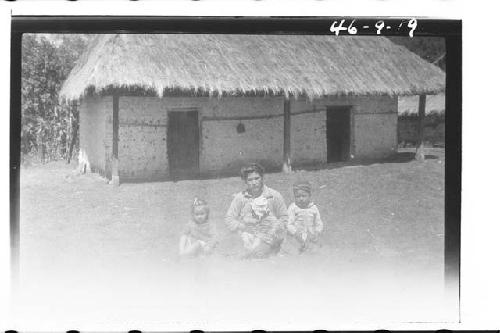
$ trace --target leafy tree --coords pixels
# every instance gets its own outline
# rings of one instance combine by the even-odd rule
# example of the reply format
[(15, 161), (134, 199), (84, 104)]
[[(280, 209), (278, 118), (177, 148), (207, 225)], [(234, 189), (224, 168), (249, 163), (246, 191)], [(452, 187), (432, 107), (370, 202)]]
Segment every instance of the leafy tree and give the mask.
[(28, 155), (39, 155), (42, 162), (67, 157), (70, 140), (70, 136), (76, 129), (78, 115), (76, 108), (65, 104), (60, 104), (58, 94), (64, 81), (73, 67), (76, 61), (87, 45), (88, 38), (81, 35), (47, 35), (25, 34), (22, 41), (22, 67), (21, 80), (22, 98), (21, 102), (22, 114), (21, 143), (21, 151), (23, 160)]
[(406, 37), (389, 37), (390, 40), (395, 43), (403, 46), (410, 50), (429, 62), (433, 63), (440, 67), (441, 69), (445, 70), (446, 66), (446, 50), (445, 39), (441, 37), (414, 37), (412, 38), (404, 36)]

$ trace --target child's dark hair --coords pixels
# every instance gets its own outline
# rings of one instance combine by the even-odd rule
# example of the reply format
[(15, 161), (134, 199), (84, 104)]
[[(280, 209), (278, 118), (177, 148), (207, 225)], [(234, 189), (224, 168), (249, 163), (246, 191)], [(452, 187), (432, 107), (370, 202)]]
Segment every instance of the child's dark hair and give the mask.
[(207, 214), (207, 219), (210, 211), (209, 208), (208, 203), (204, 200), (197, 197), (195, 197), (193, 201), (191, 209), (191, 213), (194, 213), (195, 208), (199, 207), (203, 207)]
[(264, 174), (264, 169), (260, 164), (256, 163), (252, 163), (250, 164), (245, 166), (241, 168), (240, 175), (242, 180), (246, 181), (249, 173), (258, 173), (262, 178)]
[(304, 191), (310, 194), (311, 194), (312, 190), (312, 186), (310, 182), (309, 181), (302, 180), (295, 182), (293, 185), (293, 191), (294, 193), (299, 190)]

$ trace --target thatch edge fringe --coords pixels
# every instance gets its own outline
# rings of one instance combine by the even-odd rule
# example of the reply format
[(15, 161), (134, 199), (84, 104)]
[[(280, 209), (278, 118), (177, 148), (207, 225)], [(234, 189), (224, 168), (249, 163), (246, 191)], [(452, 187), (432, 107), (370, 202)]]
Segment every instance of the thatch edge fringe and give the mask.
[[(140, 93), (135, 89), (130, 89), (126, 86), (116, 88), (111, 86), (101, 89), (96, 92), (93, 87), (87, 88), (85, 92), (75, 97), (69, 98), (65, 96), (59, 96), (60, 103), (70, 104), (75, 101), (81, 101), (84, 97), (91, 96), (111, 96), (116, 94), (120, 96), (128, 96), (151, 97), (159, 98), (172, 97), (206, 97), (220, 99), (230, 97), (283, 97), (297, 100), (305, 97), (310, 101), (327, 97), (345, 97), (368, 96), (411, 96), (424, 94), (425, 95), (437, 95), (445, 92), (445, 88), (438, 90), (407, 92), (395, 92), (391, 93), (379, 92), (368, 92), (363, 94), (355, 93), (339, 93), (335, 94), (311, 95), (304, 92), (300, 93), (291, 92), (287, 94), (283, 92), (278, 93), (261, 91), (243, 92), (239, 91), (233, 92), (225, 92), (221, 94), (217, 92), (211, 92), (199, 90), (193, 92), (193, 90), (183, 90), (177, 89), (173, 93), (171, 89), (165, 89), (162, 94), (158, 94), (158, 91), (148, 88), (141, 88), (144, 93)], [(120, 92), (112, 92), (117, 90)]]
[[(77, 100), (88, 94), (106, 95), (110, 90), (117, 90), (124, 94), (134, 94), (141, 90), (147, 95), (160, 97), (169, 96), (173, 93), (194, 96), (206, 96), (220, 98), (227, 96), (282, 96), (296, 98), (306, 95), (310, 100), (324, 96), (395, 95), (433, 94), (444, 91), (444, 73), (436, 66), (427, 62), (402, 46), (394, 44), (384, 37), (376, 40), (367, 40), (366, 49), (362, 41), (353, 43), (351, 39), (346, 45), (351, 48), (359, 46), (359, 59), (351, 56), (339, 61), (345, 61), (350, 68), (356, 68), (363, 64), (364, 59), (370, 59), (369, 49), (379, 45), (389, 52), (405, 55), (414, 68), (404, 69), (407, 71), (406, 76), (416, 75), (416, 71), (428, 73), (434, 75), (433, 80), (422, 81), (415, 83), (409, 81), (406, 87), (392, 85), (391, 89), (387, 89), (377, 76), (376, 72), (366, 70), (354, 74), (358, 76), (350, 79), (361, 83), (357, 86), (346, 87), (344, 91), (335, 92), (337, 83), (332, 82), (333, 88), (328, 91), (321, 87), (326, 87), (324, 79), (322, 83), (316, 84), (317, 79), (312, 76), (305, 78), (303, 82), (288, 81), (288, 77), (284, 74), (283, 78), (273, 78), (264, 86), (265, 81), (258, 83), (259, 77), (249, 79), (244, 77), (237, 79), (232, 88), (223, 90), (220, 84), (213, 86), (202, 84), (197, 87), (195, 77), (184, 81), (184, 87), (174, 84), (178, 78), (156, 78), (149, 84), (137, 83), (132, 86), (125, 81), (119, 82), (119, 78), (112, 78), (110, 83), (97, 89), (92, 83), (88, 73), (92, 74), (92, 81), (97, 81), (97, 74), (109, 81), (109, 77), (100, 72), (98, 68), (115, 68), (122, 59), (135, 51), (144, 45), (148, 45), (150, 39), (154, 42), (165, 40), (174, 59), (176, 47), (184, 47), (188, 50), (181, 49), (185, 57), (196, 58), (197, 52), (201, 52), (196, 43), (200, 38), (203, 42), (214, 42), (229, 55), (218, 55), (231, 63), (231, 53), (242, 51), (230, 48), (235, 46), (231, 36), (218, 37), (210, 35), (206, 36), (192, 35), (195, 41), (181, 39), (162, 35), (138, 35), (133, 37), (116, 34), (99, 36), (94, 39), (86, 50), (62, 87), (60, 97), (64, 101)], [(317, 36), (295, 36), (295, 39), (285, 41), (289, 44), (295, 42), (304, 43), (318, 48), (325, 47), (332, 47), (331, 41)], [(243, 36), (238, 39), (242, 40), (241, 45), (245, 42), (250, 45), (259, 45), (254, 43), (261, 42), (287, 44), (281, 39), (277, 39), (272, 36)], [(159, 72), (156, 68), (166, 68), (172, 64), (164, 64), (156, 62), (151, 62), (144, 69), (145, 76), (140, 80), (145, 82), (144, 78)], [(330, 62), (330, 67), (335, 71), (343, 72), (344, 68), (338, 65), (332, 65), (331, 59), (324, 59), (320, 58), (311, 60), (316, 71), (320, 68), (328, 68), (320, 64)], [(395, 71), (395, 74), (399, 74), (397, 80), (404, 80), (403, 72), (398, 72), (394, 64), (390, 68), (391, 61), (398, 63), (394, 58), (389, 59), (387, 65), (381, 64), (380, 71)], [(196, 60), (193, 69), (179, 69), (186, 71), (186, 75), (198, 75)], [(290, 61), (295, 61), (297, 66), (304, 60), (294, 55), (287, 55)], [(99, 56), (98, 50), (103, 52), (108, 48), (104, 56), (109, 58), (106, 63)], [(279, 81), (287, 81), (286, 88), (279, 88)], [(264, 62), (264, 66), (276, 66), (271, 58), (268, 63)], [(340, 49), (339, 56), (344, 57), (347, 50)], [(206, 61), (199, 60), (199, 64), (205, 64), (202, 68), (207, 69)], [(214, 81), (222, 74), (214, 72)], [(241, 70), (233, 64), (231, 70), (236, 71)], [(304, 41), (304, 37), (314, 39), (313, 44), (308, 40)], [(172, 68), (168, 68), (166, 77), (172, 73)], [(245, 68), (246, 64), (239, 62), (238, 66)], [(133, 43), (137, 38), (143, 44)], [(417, 64), (424, 67), (420, 70), (416, 69)], [(134, 57), (125, 61), (137, 61)], [(390, 74), (380, 72), (387, 78)], [(371, 67), (379, 65), (370, 64), (367, 68)], [(194, 81), (188, 84), (190, 88), (185, 87), (186, 83)], [(253, 82), (251, 87), (246, 81)], [(237, 78), (232, 71), (233, 79)], [(365, 80), (362, 79), (362, 74), (366, 76)], [(224, 66), (223, 62), (216, 66)], [(442, 77), (437, 81), (435, 79), (440, 76)], [(339, 42), (341, 49), (343, 42)], [(274, 81), (276, 84), (268, 85)], [(423, 86), (428, 84), (428, 89)], [(319, 73), (311, 74), (309, 75), (318, 75)], [(141, 61), (147, 63), (146, 59)], [(428, 81), (433, 83), (424, 83)], [(349, 75), (346, 71), (345, 75)]]

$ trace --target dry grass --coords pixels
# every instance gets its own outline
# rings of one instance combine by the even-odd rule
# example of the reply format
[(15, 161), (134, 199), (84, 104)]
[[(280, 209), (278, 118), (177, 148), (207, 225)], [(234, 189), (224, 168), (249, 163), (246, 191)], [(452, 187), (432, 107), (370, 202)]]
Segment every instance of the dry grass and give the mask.
[(444, 91), (445, 75), (439, 68), (425, 61), (415, 54), (383, 37), (372, 37), (360, 36), (352, 37), (288, 35), (207, 35), (185, 34), (114, 34), (110, 35), (99, 35), (90, 45), (70, 74), (61, 91), (61, 97), (67, 99), (77, 99), (90, 90), (101, 92), (111, 88), (142, 89), (155, 92), (159, 96), (176, 90), (213, 95), (231, 95), (261, 93), (267, 94), (306, 95), (310, 98), (327, 95), (341, 95), (352, 94), (359, 95), (382, 94), (398, 95), (429, 94)]

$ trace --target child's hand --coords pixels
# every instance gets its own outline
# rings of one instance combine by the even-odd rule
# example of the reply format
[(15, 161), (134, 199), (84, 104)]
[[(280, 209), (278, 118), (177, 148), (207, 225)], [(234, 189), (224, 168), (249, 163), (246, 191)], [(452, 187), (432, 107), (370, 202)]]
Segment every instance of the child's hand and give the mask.
[(208, 247), (208, 244), (206, 242), (199, 240), (198, 239), (199, 246), (205, 251), (207, 251)]
[(268, 233), (259, 235), (259, 238), (263, 241), (267, 243), (271, 243), (273, 242), (273, 238), (272, 234), (266, 234)]
[(294, 236), (297, 232), (297, 228), (296, 227), (292, 225), (288, 225), (287, 228), (288, 232), (292, 235)]
[(243, 224), (255, 224), (257, 222), (256, 219), (251, 216), (244, 216), (242, 219)]
[(206, 251), (208, 252), (212, 252), (216, 247), (218, 242), (216, 241), (218, 240), (210, 240), (207, 244)]
[(292, 235), (296, 236), (294, 237), (299, 237), (299, 239), (304, 231), (304, 229), (299, 227), (294, 227), (294, 231)]
[(247, 232), (241, 232), (241, 234), (240, 235), (245, 245), (246, 244), (247, 244), (251, 242), (253, 238), (252, 235)]

